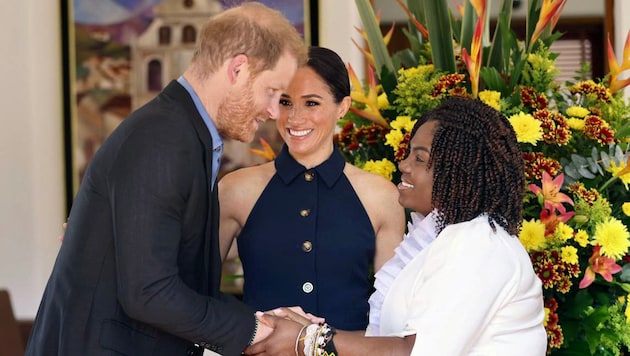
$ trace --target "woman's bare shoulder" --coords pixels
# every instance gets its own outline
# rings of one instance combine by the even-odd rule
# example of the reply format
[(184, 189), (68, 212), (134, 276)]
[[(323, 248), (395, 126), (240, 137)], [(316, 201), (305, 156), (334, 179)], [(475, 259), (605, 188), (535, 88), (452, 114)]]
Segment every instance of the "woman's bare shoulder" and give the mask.
[(219, 194), (239, 195), (246, 195), (251, 196), (251, 193), (257, 191), (261, 191), (269, 181), (275, 172), (275, 167), (272, 161), (258, 165), (239, 169), (228, 173), (221, 178), (218, 183), (219, 189)]
[(344, 172), (355, 189), (356, 190), (376, 190), (375, 194), (381, 193), (384, 194), (389, 195), (393, 194), (397, 196), (397, 188), (393, 183), (382, 176), (377, 174), (366, 171), (353, 165), (347, 163)]

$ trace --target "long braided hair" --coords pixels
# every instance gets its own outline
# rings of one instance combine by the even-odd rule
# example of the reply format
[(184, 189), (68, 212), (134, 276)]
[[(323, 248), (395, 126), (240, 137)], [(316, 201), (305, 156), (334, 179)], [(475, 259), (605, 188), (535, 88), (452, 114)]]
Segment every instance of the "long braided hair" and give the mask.
[(439, 107), (424, 114), (419, 118), (412, 131), (411, 136), (426, 122), (434, 121), (438, 123), (433, 139), (428, 165), (433, 168), (433, 178), (432, 205), (439, 211), (438, 224), (438, 232), (448, 225), (471, 220), (483, 213), (487, 214), (491, 226), (499, 225), (512, 235), (518, 235), (522, 220), (523, 199), (525, 187), (524, 166), (522, 155), (514, 130), (508, 120), (498, 111), (478, 100), (460, 97), (449, 97)]

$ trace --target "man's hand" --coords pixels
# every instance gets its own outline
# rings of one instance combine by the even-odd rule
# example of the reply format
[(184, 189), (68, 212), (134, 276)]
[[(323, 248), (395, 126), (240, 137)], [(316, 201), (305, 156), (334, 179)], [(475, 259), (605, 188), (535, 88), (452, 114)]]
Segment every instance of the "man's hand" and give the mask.
[(67, 222), (62, 223), (63, 231), (59, 237), (58, 236), (59, 241), (63, 242), (66, 228), (67, 228)]
[(267, 337), (260, 342), (250, 346), (244, 351), (245, 355), (262, 355), (295, 356), (295, 344), (299, 333), (303, 325), (297, 322), (277, 317), (273, 315), (266, 314), (261, 317), (261, 325), (269, 326), (273, 327), (273, 332)]
[(256, 333), (254, 337), (253, 344), (255, 344), (263, 340), (269, 336), (273, 331), (273, 328), (271, 324), (267, 321), (262, 319), (261, 316), (264, 314), (261, 312), (257, 312), (256, 317), (258, 321), (258, 327)]
[(304, 312), (302, 308), (298, 306), (293, 307), (282, 307), (266, 312), (266, 314), (270, 314), (287, 319), (301, 323), (303, 325), (312, 324), (310, 323), (319, 324), (325, 322), (324, 318), (313, 315), (314, 314)]

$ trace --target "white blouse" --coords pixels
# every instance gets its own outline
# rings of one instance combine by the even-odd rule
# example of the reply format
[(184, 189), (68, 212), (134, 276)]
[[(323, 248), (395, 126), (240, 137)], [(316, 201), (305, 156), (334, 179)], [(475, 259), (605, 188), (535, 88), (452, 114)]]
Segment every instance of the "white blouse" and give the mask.
[[(436, 229), (431, 214), (420, 222), (412, 221), (409, 234), (396, 251), (396, 256), (386, 263), (376, 275), (376, 291), (370, 299), (370, 322), (366, 336), (398, 336), (417, 335), (411, 355), (545, 355), (547, 338), (543, 325), (544, 314), (541, 282), (535, 274), (528, 255), (518, 239), (510, 235), (496, 223), (496, 233), (491, 230), (486, 214), (467, 222), (447, 226), (431, 244), (423, 243), (432, 239), (431, 228)], [(409, 238), (422, 241), (411, 258), (405, 254), (413, 250), (403, 245), (416, 245)], [(416, 226), (424, 230), (420, 233), (415, 231)]]

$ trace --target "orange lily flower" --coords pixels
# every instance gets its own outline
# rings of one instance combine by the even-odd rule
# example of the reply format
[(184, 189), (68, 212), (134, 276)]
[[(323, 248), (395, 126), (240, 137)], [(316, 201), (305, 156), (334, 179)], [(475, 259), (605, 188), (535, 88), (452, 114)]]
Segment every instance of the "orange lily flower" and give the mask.
[(543, 32), (547, 26), (551, 23), (551, 29), (553, 29), (557, 23), (564, 7), (566, 4), (567, 0), (544, 0), (541, 9), (540, 15), (530, 41), (529, 45), (529, 49), (531, 49), (533, 45), (537, 40)]
[(552, 235), (555, 231), (559, 223), (561, 222), (565, 223), (573, 217), (575, 213), (573, 212), (567, 212), (559, 214), (551, 213), (554, 211), (545, 208), (541, 210), (540, 216), (540, 220), (545, 226), (545, 236)]
[(630, 85), (630, 77), (625, 79), (618, 79), (619, 75), (622, 71), (630, 70), (630, 32), (629, 30), (625, 43), (623, 52), (622, 63), (620, 67), (618, 63), (610, 40), (610, 36), (608, 36), (607, 41), (607, 54), (610, 70), (610, 86), (609, 91), (613, 94), (627, 86)]
[(565, 214), (566, 210), (562, 203), (568, 203), (573, 206), (573, 202), (571, 198), (565, 194), (560, 192), (564, 179), (564, 174), (561, 174), (552, 180), (551, 176), (545, 171), (543, 171), (542, 188), (537, 186), (534, 184), (529, 184), (529, 189), (535, 194), (543, 199), (545, 208), (551, 211), (555, 208), (563, 214)]
[(351, 97), (355, 102), (359, 102), (366, 105), (366, 109), (362, 110), (352, 107), (349, 109), (358, 115), (367, 119), (383, 127), (388, 128), (390, 127), (386, 119), (381, 114), (378, 106), (379, 86), (377, 83), (376, 78), (372, 70), (368, 70), (368, 87), (369, 89), (367, 93), (364, 92), (363, 87), (355, 72), (350, 64), (348, 64), (348, 72), (352, 88)]
[[(353, 43), (361, 52), (372, 67), (376, 67), (373, 56), (369, 47), (367, 40), (367, 34), (365, 30), (361, 28), (355, 27), (355, 28), (359, 33), (363, 39), (367, 46), (363, 47), (356, 42), (355, 39), (350, 39)], [(395, 24), (392, 24), (391, 28), (383, 38), (386, 47), (389, 43), (393, 34)], [(381, 11), (379, 10), (375, 16), (377, 24), (380, 25)]]
[(579, 288), (586, 288), (593, 282), (596, 276), (598, 272), (606, 281), (611, 282), (612, 280), (612, 275), (621, 271), (622, 267), (615, 263), (614, 259), (609, 257), (601, 256), (600, 253), (601, 245), (596, 245), (593, 249), (593, 253), (589, 260), (589, 265), (586, 270), (583, 278), (579, 285)]
[(428, 38), (428, 31), (413, 15), (409, 9), (403, 2), (402, 0), (396, 0), (397, 2), (402, 8), (406, 13), (409, 19), (412, 21), (416, 28), (421, 34), (424, 38)]
[(275, 159), (276, 155), (276, 154), (273, 149), (264, 138), (260, 137), (259, 139), (262, 147), (263, 147), (263, 150), (255, 149), (250, 149), (249, 152), (251, 153), (259, 156), (266, 159), (266, 160), (271, 161)]
[(479, 81), (479, 75), (481, 67), (481, 54), (482, 40), (487, 10), (487, 5), (486, 0), (470, 0), (472, 6), (474, 7), (478, 17), (473, 36), (471, 46), (471, 52), (470, 56), (465, 48), (462, 51), (462, 56), (468, 70), (470, 78), (472, 93), (473, 97), (477, 97)]

